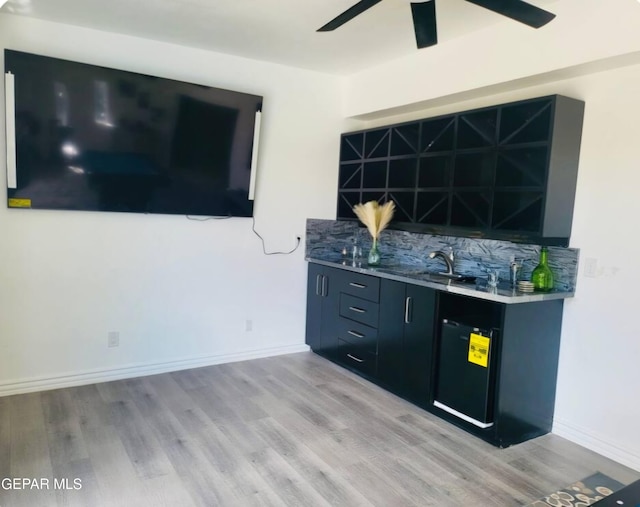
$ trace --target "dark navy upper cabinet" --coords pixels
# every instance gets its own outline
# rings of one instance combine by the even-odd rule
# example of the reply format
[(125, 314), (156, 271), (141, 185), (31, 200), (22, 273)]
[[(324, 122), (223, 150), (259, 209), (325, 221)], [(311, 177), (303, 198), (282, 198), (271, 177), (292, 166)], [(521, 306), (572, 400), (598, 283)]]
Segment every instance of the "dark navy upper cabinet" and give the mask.
[(567, 246), (571, 231), (584, 110), (584, 102), (563, 96), (554, 95), (367, 130), (343, 134), (341, 144), (337, 218), (356, 220), (351, 208), (359, 202), (393, 200), (397, 206), (392, 227), (413, 231), (462, 236), (482, 237)]

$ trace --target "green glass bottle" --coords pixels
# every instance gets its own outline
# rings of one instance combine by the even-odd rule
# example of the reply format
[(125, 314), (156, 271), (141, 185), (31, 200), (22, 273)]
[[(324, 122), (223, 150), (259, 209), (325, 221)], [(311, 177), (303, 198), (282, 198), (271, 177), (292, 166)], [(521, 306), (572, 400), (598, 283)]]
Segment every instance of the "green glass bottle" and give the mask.
[(534, 290), (539, 291), (551, 291), (554, 286), (554, 279), (553, 274), (548, 265), (548, 250), (546, 246), (541, 247), (539, 263), (533, 271), (531, 277), (531, 281), (534, 286)]

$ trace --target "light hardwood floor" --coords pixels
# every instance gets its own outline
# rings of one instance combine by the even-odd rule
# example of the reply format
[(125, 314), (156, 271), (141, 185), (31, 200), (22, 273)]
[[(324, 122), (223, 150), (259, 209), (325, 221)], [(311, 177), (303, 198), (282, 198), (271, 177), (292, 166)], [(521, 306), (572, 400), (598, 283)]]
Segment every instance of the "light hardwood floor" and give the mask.
[[(640, 474), (552, 434), (506, 449), (495, 448), (313, 354), (302, 353), (86, 386), (0, 398), (0, 478), (49, 478), (50, 489), (0, 490), (0, 507), (81, 506), (174, 506), (367, 506), (402, 507), (431, 505), (445, 507), (519, 506), (599, 470), (626, 484), (640, 478)], [(54, 479), (81, 479), (81, 489), (54, 489)]]

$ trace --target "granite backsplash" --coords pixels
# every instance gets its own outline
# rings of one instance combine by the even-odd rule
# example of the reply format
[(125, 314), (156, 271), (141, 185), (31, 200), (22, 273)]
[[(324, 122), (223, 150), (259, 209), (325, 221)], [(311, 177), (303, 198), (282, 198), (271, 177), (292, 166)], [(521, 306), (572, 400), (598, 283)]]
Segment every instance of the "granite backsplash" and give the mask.
[[(521, 260), (523, 265), (520, 278), (528, 280), (539, 259), (540, 245), (520, 244), (507, 241), (421, 234), (387, 229), (381, 233), (379, 243), (382, 259), (381, 266), (411, 266), (417, 269), (436, 270), (445, 268), (441, 259), (428, 259), (428, 253), (435, 250), (445, 250), (451, 246), (455, 254), (455, 269), (457, 273), (470, 276), (485, 277), (488, 270), (498, 269), (502, 279), (509, 279), (509, 266), (513, 258)], [(345, 247), (350, 253), (353, 240), (357, 237), (362, 247), (364, 262), (371, 243), (371, 238), (366, 229), (360, 226), (359, 222), (316, 219), (307, 219), (306, 232), (306, 257), (332, 261), (343, 261), (342, 251)], [(549, 264), (554, 274), (556, 290), (575, 291), (578, 269), (579, 249), (558, 247), (549, 247)], [(349, 254), (344, 262), (351, 262)]]

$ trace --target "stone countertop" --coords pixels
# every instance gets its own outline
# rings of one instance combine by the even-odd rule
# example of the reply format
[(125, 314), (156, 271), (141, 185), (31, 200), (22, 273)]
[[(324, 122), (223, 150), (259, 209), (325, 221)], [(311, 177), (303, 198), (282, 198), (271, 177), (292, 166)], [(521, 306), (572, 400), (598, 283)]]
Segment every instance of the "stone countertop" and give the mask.
[(402, 282), (415, 284), (455, 294), (507, 304), (525, 303), (570, 298), (574, 296), (574, 292), (562, 291), (553, 291), (546, 293), (529, 293), (521, 292), (511, 286), (509, 282), (505, 283), (501, 282), (496, 288), (487, 287), (486, 280), (479, 279), (475, 282), (445, 281), (435, 280), (436, 277), (414, 267), (400, 266), (386, 266), (368, 267), (366, 262), (360, 263), (330, 258), (318, 258), (306, 256), (306, 261), (313, 263)]

